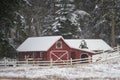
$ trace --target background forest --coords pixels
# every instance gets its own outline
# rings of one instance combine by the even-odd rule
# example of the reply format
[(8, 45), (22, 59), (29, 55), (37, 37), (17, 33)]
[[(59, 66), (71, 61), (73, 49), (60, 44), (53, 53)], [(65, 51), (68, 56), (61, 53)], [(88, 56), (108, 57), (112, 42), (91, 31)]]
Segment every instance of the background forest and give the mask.
[(57, 35), (61, 35), (65, 38), (79, 38), (83, 39), (85, 38), (90, 39), (90, 38), (94, 39), (98, 39), (99, 38), (105, 40), (110, 46), (112, 41), (111, 35), (112, 31), (112, 25), (116, 26), (115, 27), (115, 45), (117, 45), (119, 41), (116, 39), (120, 38), (120, 0), (1, 0), (0, 3), (0, 57), (15, 57), (17, 54), (16, 50), (15, 50), (26, 38), (34, 36), (46, 36)]

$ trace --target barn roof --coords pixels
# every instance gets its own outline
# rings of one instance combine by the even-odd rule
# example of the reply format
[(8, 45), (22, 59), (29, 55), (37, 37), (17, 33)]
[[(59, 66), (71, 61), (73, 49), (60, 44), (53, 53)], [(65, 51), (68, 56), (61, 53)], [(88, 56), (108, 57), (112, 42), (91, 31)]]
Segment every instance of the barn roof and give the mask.
[(43, 37), (31, 37), (25, 40), (17, 49), (17, 51), (21, 52), (24, 51), (47, 51), (55, 42), (61, 38), (63, 37), (60, 36), (47, 36)]
[[(84, 39), (85, 40), (85, 41), (87, 45), (88, 49), (93, 51), (94, 50), (104, 50), (104, 51), (108, 50), (112, 50), (112, 48), (105, 42), (101, 39)], [(68, 44), (69, 44), (70, 47), (75, 48), (79, 48), (82, 40), (84, 40), (82, 39), (67, 39), (64, 41)]]
[(84, 39), (85, 40), (85, 41), (87, 45), (88, 49), (83, 49), (79, 48), (80, 45), (82, 40), (84, 40), (82, 39), (63, 39), (64, 38), (61, 36), (46, 36), (42, 37), (31, 37), (25, 40), (17, 49), (18, 52), (33, 51), (46, 51), (57, 41), (61, 38), (66, 42), (66, 43), (69, 47), (81, 50), (89, 51), (98, 50), (105, 50), (103, 51), (108, 50), (112, 50), (112, 48), (106, 43), (101, 39)]

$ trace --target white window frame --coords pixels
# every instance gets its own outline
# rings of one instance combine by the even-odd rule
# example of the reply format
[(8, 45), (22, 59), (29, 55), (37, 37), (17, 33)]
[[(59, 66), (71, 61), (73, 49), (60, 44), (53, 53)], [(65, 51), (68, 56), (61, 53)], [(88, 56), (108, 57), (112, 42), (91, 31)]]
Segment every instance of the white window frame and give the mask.
[[(62, 41), (58, 41), (57, 43), (56, 41), (56, 49), (62, 49), (62, 43)], [(58, 47), (58, 43), (60, 43), (61, 45), (60, 47)]]

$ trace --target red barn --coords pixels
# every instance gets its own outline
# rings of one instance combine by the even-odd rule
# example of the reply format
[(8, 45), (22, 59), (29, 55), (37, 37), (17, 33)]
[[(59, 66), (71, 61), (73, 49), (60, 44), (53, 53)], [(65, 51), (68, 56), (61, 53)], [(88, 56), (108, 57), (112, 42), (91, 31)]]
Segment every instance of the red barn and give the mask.
[[(74, 43), (73, 39), (72, 41), (68, 40), (66, 40), (61, 36), (46, 36), (44, 37), (32, 37), (25, 40), (17, 49), (17, 50), (19, 54), (19, 60), (26, 60), (24, 59), (28, 58), (32, 60), (43, 60), (47, 61), (45, 60), (49, 61), (51, 59), (56, 62), (60, 62), (59, 61), (63, 62), (63, 60), (69, 60), (70, 58), (75, 59), (86, 58), (93, 55), (94, 53), (95, 52), (91, 50), (87, 47), (83, 49), (81, 48), (79, 48), (81, 43), (80, 41), (78, 46), (78, 42), (77, 44), (72, 44), (75, 43), (76, 41)], [(75, 47), (76, 46), (78, 47)]]

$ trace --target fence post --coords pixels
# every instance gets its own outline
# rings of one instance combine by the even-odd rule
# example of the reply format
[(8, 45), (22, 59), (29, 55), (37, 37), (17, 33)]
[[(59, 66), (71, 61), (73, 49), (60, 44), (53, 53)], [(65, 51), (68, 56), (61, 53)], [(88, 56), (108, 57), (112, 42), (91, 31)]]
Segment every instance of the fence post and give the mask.
[(117, 52), (119, 52), (119, 46), (117, 44)]
[(14, 60), (13, 67), (16, 67), (16, 63), (17, 65), (15, 58)]
[(35, 61), (33, 59), (33, 66), (35, 66)]
[(89, 59), (89, 63), (92, 63), (92, 57), (90, 56), (87, 58)]
[(72, 67), (73, 62), (72, 64), (72, 58), (70, 58), (70, 64)]
[(120, 52), (120, 46), (118, 44), (117, 47), (118, 52)]
[(118, 45), (117, 44), (117, 50), (120, 57), (120, 46)]
[(4, 65), (6, 68), (7, 64), (7, 60), (5, 56), (4, 58)]
[(107, 55), (103, 49), (103, 51), (104, 59), (102, 60), (107, 60)]
[(53, 64), (53, 61), (51, 57), (50, 61), (50, 65), (52, 68)]
[(28, 64), (28, 57), (26, 60), (27, 66)]

